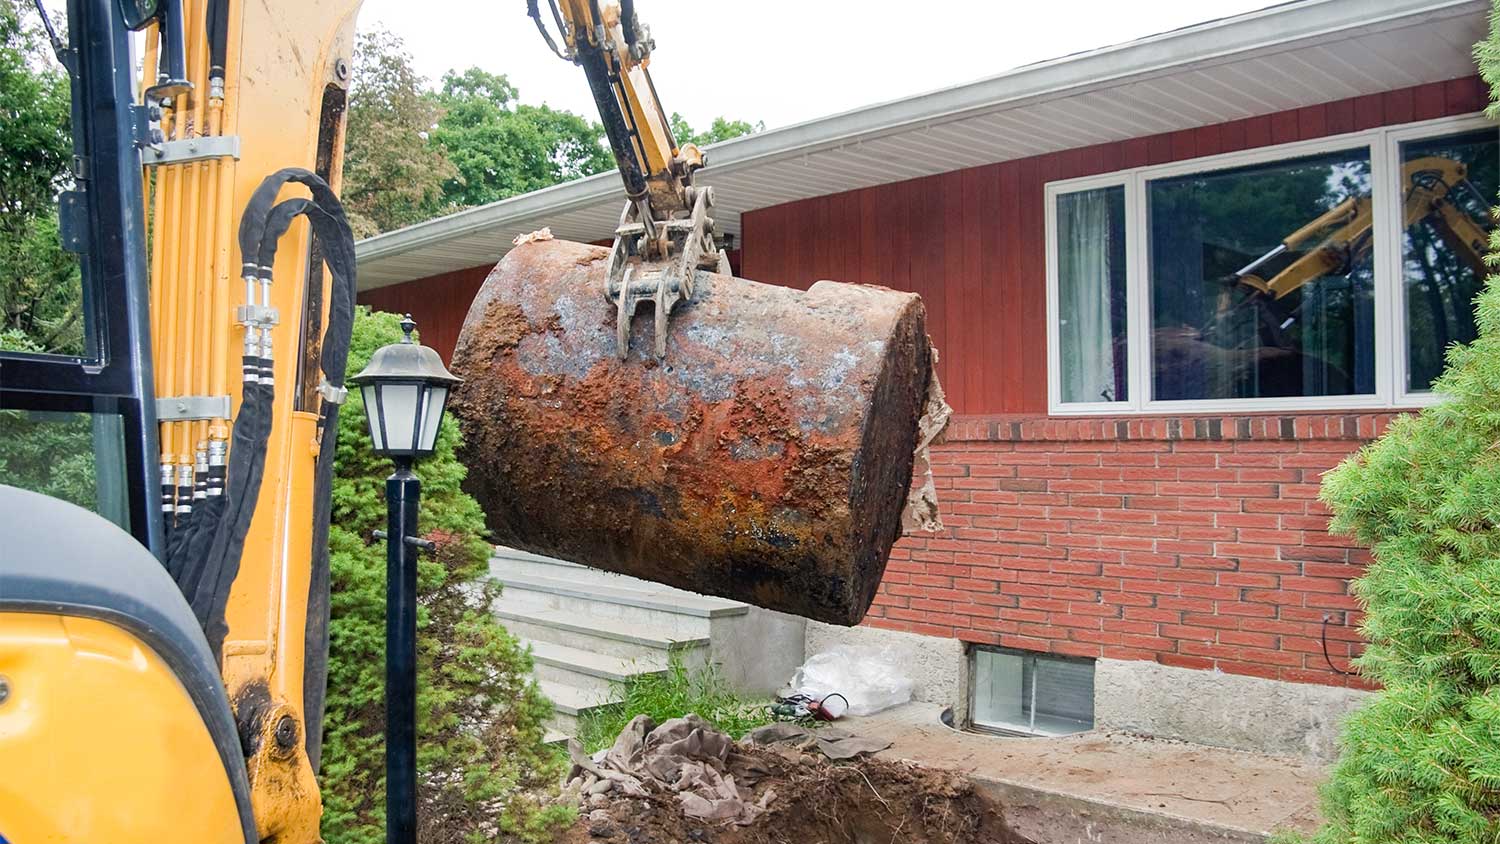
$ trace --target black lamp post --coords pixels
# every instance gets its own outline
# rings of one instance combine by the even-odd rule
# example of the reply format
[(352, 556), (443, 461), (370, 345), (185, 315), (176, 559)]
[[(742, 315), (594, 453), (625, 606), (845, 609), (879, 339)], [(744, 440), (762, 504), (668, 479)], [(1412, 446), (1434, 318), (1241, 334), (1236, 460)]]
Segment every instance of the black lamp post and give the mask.
[(416, 597), (418, 549), (431, 547), (416, 533), (420, 482), (411, 469), (413, 462), (432, 453), (452, 385), (462, 381), (447, 370), (436, 352), (413, 341), (411, 334), (416, 325), (408, 314), (401, 323), (405, 340), (376, 350), (367, 366), (349, 381), (360, 386), (375, 452), (393, 459), (397, 470), (386, 481), (388, 525), (383, 537), (387, 540), (386, 695), (387, 844), (414, 844), (416, 839)]

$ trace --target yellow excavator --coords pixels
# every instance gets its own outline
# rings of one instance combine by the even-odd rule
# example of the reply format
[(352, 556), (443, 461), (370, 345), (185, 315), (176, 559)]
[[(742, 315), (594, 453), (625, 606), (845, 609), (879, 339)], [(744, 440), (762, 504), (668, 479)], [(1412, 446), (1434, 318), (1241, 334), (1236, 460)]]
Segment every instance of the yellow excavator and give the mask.
[[(1263, 308), (1325, 276), (1344, 274), (1369, 255), (1373, 246), (1374, 210), (1371, 196), (1349, 196), (1287, 236), (1280, 243), (1235, 272), (1217, 280), (1221, 286), (1212, 323), (1202, 333), (1212, 335), (1214, 325), (1249, 307), (1262, 307), (1262, 324), (1269, 328), (1274, 340), (1296, 317), (1273, 317)], [(1426, 221), (1478, 279), (1487, 273), (1484, 259), (1489, 233), (1468, 207), (1487, 208), (1481, 191), (1469, 180), (1467, 165), (1446, 156), (1434, 155), (1410, 160), (1402, 168), (1402, 224), (1404, 230)]]
[[(1317, 278), (1339, 273), (1368, 254), (1372, 246), (1373, 204), (1369, 196), (1350, 196), (1286, 237), (1282, 242), (1233, 274), (1228, 281), (1278, 300)], [(1479, 190), (1469, 180), (1466, 164), (1445, 156), (1426, 156), (1407, 162), (1402, 170), (1403, 229), (1427, 219), (1458, 256), (1480, 277), (1487, 273), (1484, 256), (1488, 241), (1488, 231), (1457, 200), (1465, 191), (1479, 201), (1479, 207), (1487, 207)], [(1268, 277), (1263, 269), (1279, 256), (1305, 248), (1304, 254)]]
[[(358, 0), (67, 0), (65, 37), (38, 4), (56, 53), (71, 80), (74, 157), (69, 188), (60, 197), (61, 237), (82, 268), (85, 353), (76, 357), (0, 351), (0, 413), (25, 414), (71, 450), (91, 451), (84, 507), (24, 489), (24, 477), (0, 480), (0, 842), (317, 842), (321, 809), (317, 784), (328, 643), (329, 583), (326, 541), (333, 451), (355, 296), (353, 241), (337, 196)], [(694, 268), (727, 268), (713, 241), (712, 193), (691, 183), (703, 154), (674, 140), (646, 70), (653, 42), (630, 2), (601, 8), (597, 0), (549, 3), (562, 42), (555, 51), (584, 67), (624, 181), (627, 201), (609, 261), (623, 342), (638, 302), (655, 304), (659, 354), (672, 305), (691, 295)]]

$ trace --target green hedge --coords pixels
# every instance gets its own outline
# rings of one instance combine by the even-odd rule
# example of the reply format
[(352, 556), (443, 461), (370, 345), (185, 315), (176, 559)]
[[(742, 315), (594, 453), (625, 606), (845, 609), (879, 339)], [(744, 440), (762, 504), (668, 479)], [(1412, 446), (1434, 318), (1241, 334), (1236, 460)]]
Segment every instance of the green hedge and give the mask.
[[(416, 466), (423, 485), (420, 518), (423, 534), (439, 543), (438, 553), (424, 556), (419, 568), (419, 725), (420, 839), (426, 844), (489, 841), (551, 841), (552, 830), (571, 818), (571, 811), (544, 805), (561, 773), (559, 758), (541, 742), (550, 707), (532, 680), (532, 658), (486, 611), (499, 586), (478, 579), (485, 573), (490, 552), (478, 504), (459, 488), (465, 472), (453, 453), (460, 436), (452, 417), (444, 421), (436, 453)], [(384, 480), (391, 472), (391, 463), (370, 453), (363, 406), (353, 390), (340, 419), (330, 537), (332, 598), (331, 651), (321, 780), (325, 805), (323, 835), (330, 844), (375, 844), (384, 840), (383, 698), (385, 561), (384, 544), (370, 544), (370, 532), (385, 525)], [(361, 311), (355, 322), (349, 372), (361, 370), (376, 347), (401, 340), (398, 315)]]

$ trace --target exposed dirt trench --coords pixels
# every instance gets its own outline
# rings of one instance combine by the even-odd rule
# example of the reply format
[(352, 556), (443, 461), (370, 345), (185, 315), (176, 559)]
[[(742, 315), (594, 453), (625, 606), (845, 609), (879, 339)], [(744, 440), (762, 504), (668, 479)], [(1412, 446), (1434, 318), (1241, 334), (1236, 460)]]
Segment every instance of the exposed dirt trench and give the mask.
[(1002, 807), (960, 774), (874, 758), (832, 761), (817, 754), (790, 749), (741, 747), (740, 752), (755, 756), (770, 773), (751, 788), (756, 800), (770, 788), (776, 791), (765, 812), (745, 827), (686, 817), (675, 794), (668, 790), (653, 791), (647, 797), (617, 798), (606, 807), (582, 812), (578, 822), (558, 836), (558, 844), (793, 844), (1031, 844), (1030, 840), (1012, 831), (1005, 822)]

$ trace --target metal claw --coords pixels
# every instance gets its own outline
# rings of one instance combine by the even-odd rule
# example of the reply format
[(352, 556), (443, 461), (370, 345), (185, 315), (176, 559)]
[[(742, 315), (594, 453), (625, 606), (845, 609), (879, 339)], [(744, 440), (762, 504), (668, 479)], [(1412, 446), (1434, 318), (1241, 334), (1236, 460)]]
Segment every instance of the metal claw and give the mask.
[[(685, 220), (669, 220), (649, 227), (641, 220), (639, 205), (630, 201), (623, 210), (609, 258), (606, 295), (617, 307), (616, 355), (621, 360), (628, 358), (630, 326), (638, 304), (644, 300), (654, 303), (654, 348), (657, 359), (665, 358), (671, 312), (679, 300), (692, 300), (694, 292), (696, 270), (701, 269), (723, 273), (729, 272), (727, 258), (721, 250), (714, 249), (711, 234), (714, 223), (707, 213), (712, 204), (712, 189), (705, 187), (692, 190), (693, 205), (691, 215)], [(667, 257), (649, 261), (645, 256), (652, 253), (647, 243), (652, 229), (671, 246)]]

